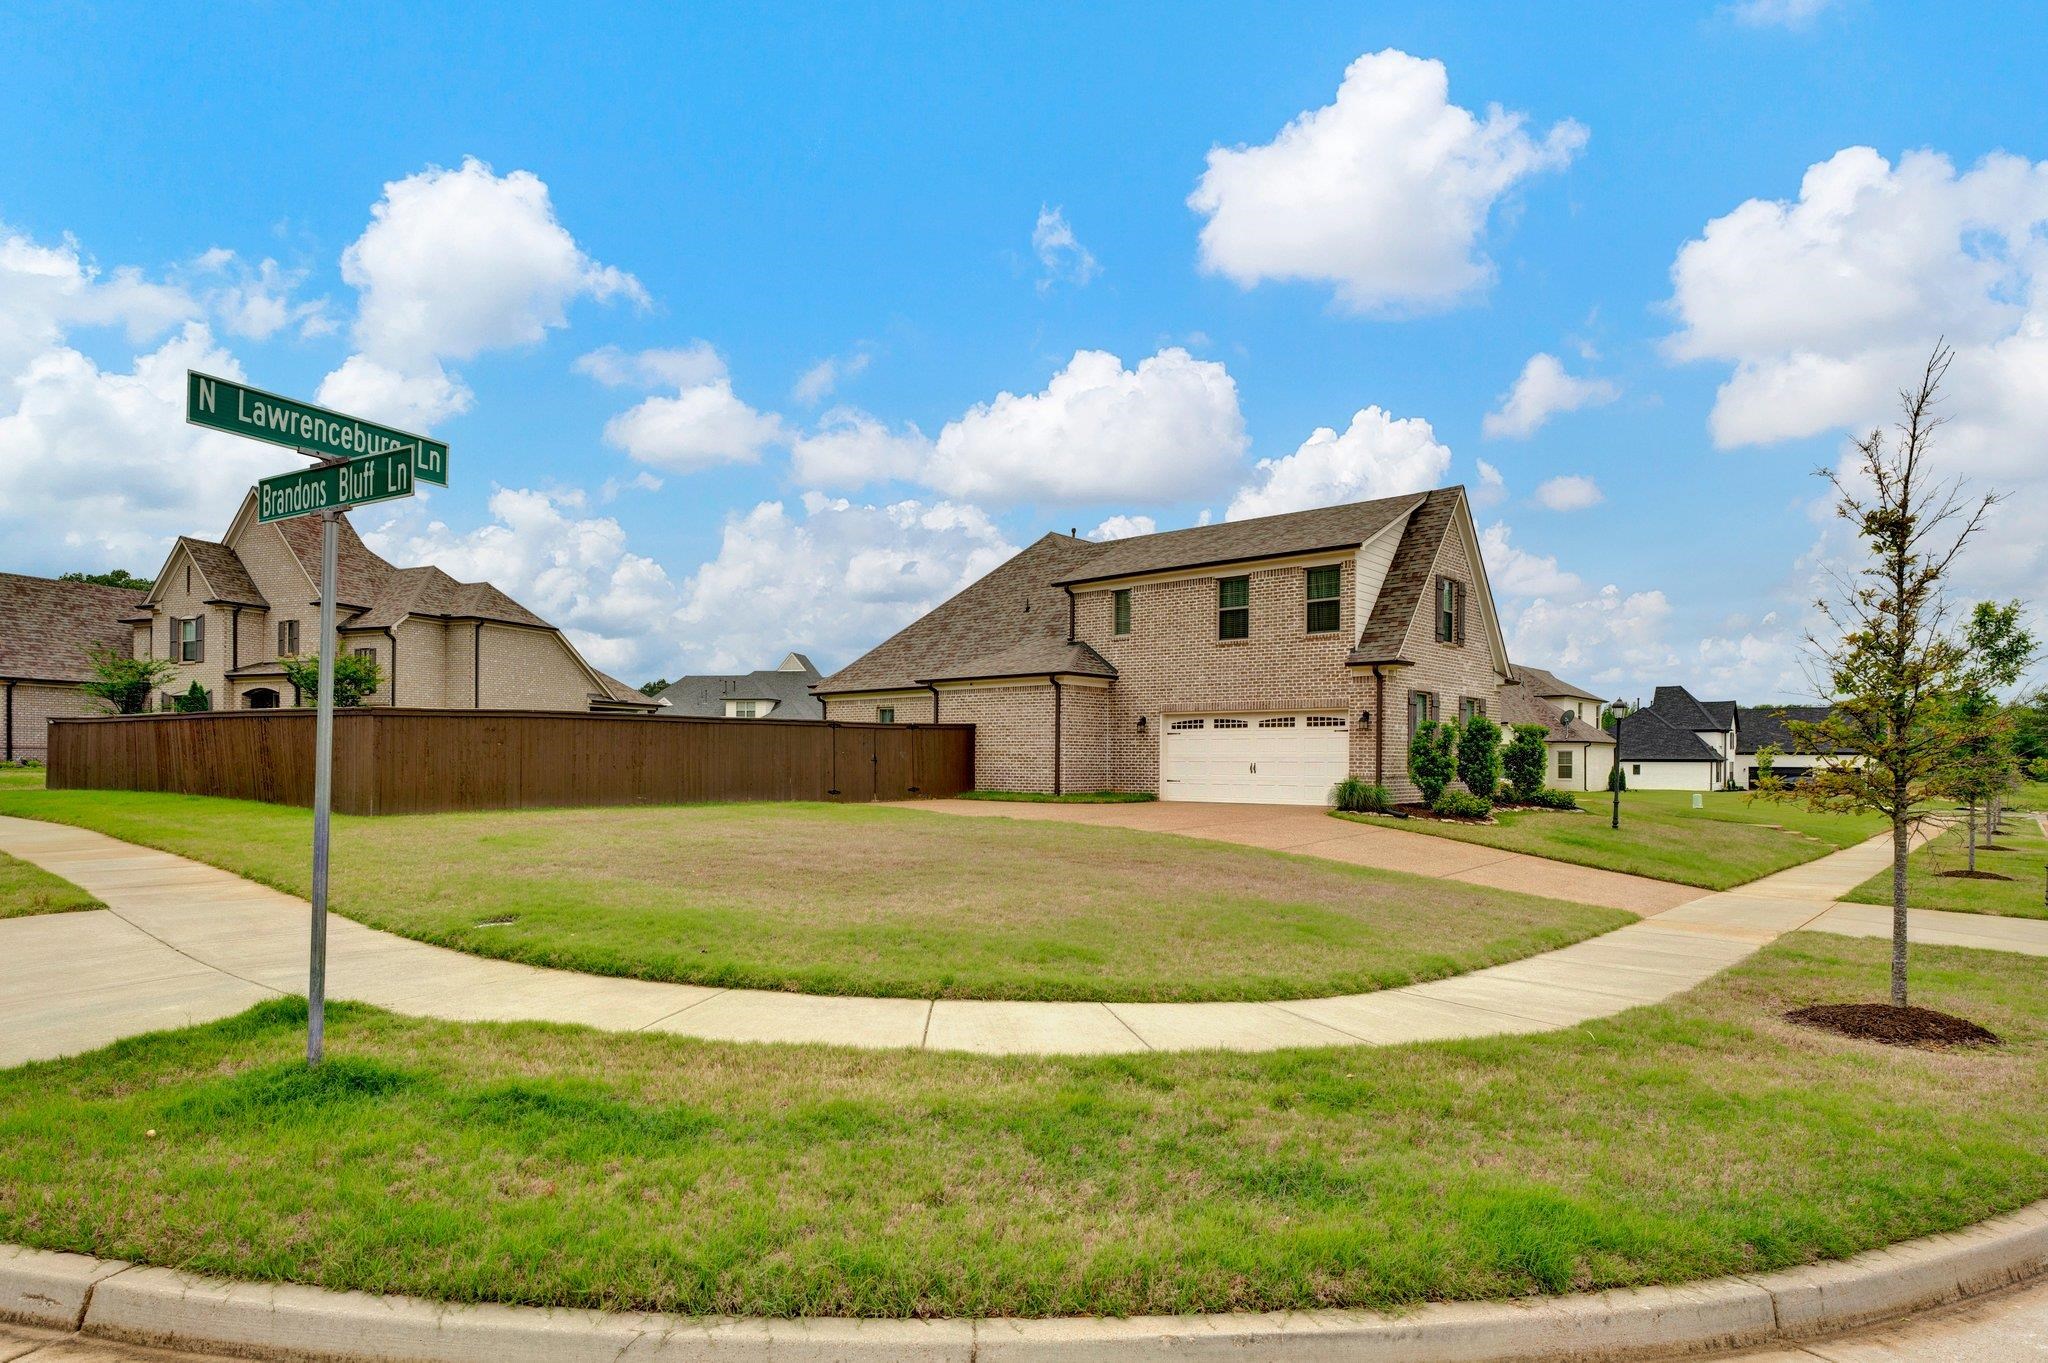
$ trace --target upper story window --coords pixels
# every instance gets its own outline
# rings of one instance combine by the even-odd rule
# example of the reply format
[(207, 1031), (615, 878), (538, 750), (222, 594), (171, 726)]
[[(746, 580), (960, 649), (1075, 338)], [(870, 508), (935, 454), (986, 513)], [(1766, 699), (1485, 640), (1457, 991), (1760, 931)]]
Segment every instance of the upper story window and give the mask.
[(171, 656), (174, 661), (189, 663), (202, 662), (204, 657), (204, 622), (202, 617), (187, 618), (173, 618), (171, 622)]
[(1224, 640), (1247, 639), (1249, 635), (1249, 576), (1239, 576), (1218, 579), (1218, 638)]
[(895, 724), (896, 714), (894, 707), (888, 706), (878, 707), (877, 714), (877, 722), (881, 724)]
[(1463, 644), (1465, 635), (1465, 584), (1448, 577), (1439, 577), (1436, 584), (1435, 601), (1435, 637), (1438, 642)]
[(299, 650), (299, 622), (295, 620), (283, 620), (278, 623), (277, 636), (277, 653), (281, 657), (298, 655)]
[(751, 719), (757, 717), (757, 702), (750, 700), (734, 702), (734, 717)]
[(1130, 588), (1116, 590), (1112, 593), (1113, 603), (1113, 634), (1118, 635), (1128, 635), (1131, 631), (1132, 605), (1132, 593)]
[(1339, 566), (1331, 565), (1306, 569), (1306, 631), (1311, 634), (1336, 632), (1340, 626), (1341, 607), (1340, 598), (1342, 572)]

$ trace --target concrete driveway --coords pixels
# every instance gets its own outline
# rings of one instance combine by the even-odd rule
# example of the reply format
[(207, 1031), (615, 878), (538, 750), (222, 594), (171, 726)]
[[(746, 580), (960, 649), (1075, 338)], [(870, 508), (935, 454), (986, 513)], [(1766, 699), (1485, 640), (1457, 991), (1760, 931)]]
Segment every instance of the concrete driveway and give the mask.
[(1334, 818), (1319, 807), (1173, 802), (1151, 802), (1090, 805), (968, 800), (911, 801), (907, 806), (965, 817), (996, 817), (1087, 824), (1177, 834), (1524, 892), (1561, 900), (1619, 908), (1648, 917), (1701, 897), (1709, 891), (1628, 874), (1575, 865), (1471, 843)]

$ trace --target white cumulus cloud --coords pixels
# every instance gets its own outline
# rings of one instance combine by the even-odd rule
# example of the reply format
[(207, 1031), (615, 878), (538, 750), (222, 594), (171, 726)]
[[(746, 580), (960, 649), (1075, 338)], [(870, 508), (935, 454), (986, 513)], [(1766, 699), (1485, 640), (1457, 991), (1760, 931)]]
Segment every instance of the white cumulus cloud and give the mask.
[(1200, 232), (1200, 266), (1246, 287), (1271, 279), (1328, 283), (1341, 306), (1360, 312), (1401, 314), (1446, 308), (1487, 286), (1495, 272), (1483, 248), (1489, 220), (1501, 198), (1532, 176), (1566, 167), (1587, 140), (1587, 130), (1569, 118), (1532, 137), (1525, 115), (1490, 106), (1481, 117), (1450, 101), (1444, 64), (1390, 49), (1357, 58), (1347, 70), (1332, 104), (1302, 113), (1266, 145), (1214, 149), (1188, 204), (1207, 219)]
[(1127, 515), (1119, 514), (1107, 518), (1082, 537), (1090, 540), (1103, 542), (1153, 534), (1157, 532), (1156, 520), (1152, 517), (1143, 515)]
[(845, 356), (829, 356), (813, 365), (803, 373), (792, 387), (791, 394), (794, 400), (805, 406), (814, 406), (833, 394), (841, 384), (856, 377), (866, 369), (872, 360), (867, 350), (857, 350)]
[(1491, 584), (1499, 594), (1511, 597), (1552, 597), (1578, 593), (1584, 585), (1578, 575), (1560, 568), (1557, 557), (1536, 554), (1511, 544), (1511, 530), (1505, 523), (1495, 522), (1481, 533), (1481, 552)]
[(1562, 475), (1546, 480), (1538, 486), (1534, 495), (1538, 504), (1551, 511), (1566, 512), (1588, 509), (1605, 501), (1603, 493), (1594, 479), (1581, 475)]
[(604, 440), (639, 461), (676, 472), (690, 472), (722, 464), (757, 463), (764, 451), (788, 438), (780, 416), (756, 410), (736, 395), (724, 361), (708, 343), (698, 341), (687, 347), (627, 352), (608, 346), (580, 357), (572, 367), (608, 386), (676, 387), (675, 394), (651, 396), (607, 421)]
[(791, 443), (792, 475), (802, 486), (815, 489), (854, 488), (875, 483), (919, 478), (931, 453), (931, 442), (912, 425), (894, 431), (873, 415), (852, 407), (836, 407), (823, 414), (816, 429), (796, 437)]
[(1331, 428), (1317, 428), (1295, 452), (1282, 458), (1258, 461), (1253, 480), (1236, 493), (1225, 516), (1233, 520), (1421, 491), (1440, 485), (1451, 460), (1451, 451), (1437, 440), (1428, 421), (1414, 417), (1397, 419), (1378, 406), (1358, 410), (1342, 435)]
[(1727, 448), (1837, 432), (1849, 436), (1893, 421), (1898, 390), (1913, 382), (1937, 337), (1956, 346), (1935, 454), (1937, 474), (1967, 476), (1977, 488), (2011, 493), (1982, 543), (1959, 563), (1959, 587), (1991, 594), (2032, 591), (2048, 572), (2048, 545), (2037, 528), (2048, 521), (2048, 463), (2041, 456), (2048, 405), (2048, 163), (1995, 153), (1963, 173), (1936, 151), (1911, 152), (1893, 164), (1869, 147), (1851, 147), (1807, 169), (1796, 199), (1751, 199), (1711, 222), (1679, 252), (1672, 269), (1677, 330), (1667, 344), (1674, 358), (1727, 366), (1709, 421), (1715, 444)]
[(1619, 394), (1618, 386), (1607, 380), (1575, 377), (1567, 373), (1556, 356), (1540, 352), (1530, 358), (1497, 409), (1484, 416), (1481, 429), (1487, 438), (1526, 438), (1546, 424), (1552, 416), (1612, 402)]
[(996, 507), (1031, 502), (1062, 504), (1193, 498), (1224, 485), (1248, 445), (1234, 381), (1221, 363), (1198, 359), (1173, 346), (1126, 368), (1116, 355), (1103, 351), (1079, 350), (1039, 393), (1015, 394), (1005, 391), (944, 426), (936, 440), (921, 480), (953, 498)]

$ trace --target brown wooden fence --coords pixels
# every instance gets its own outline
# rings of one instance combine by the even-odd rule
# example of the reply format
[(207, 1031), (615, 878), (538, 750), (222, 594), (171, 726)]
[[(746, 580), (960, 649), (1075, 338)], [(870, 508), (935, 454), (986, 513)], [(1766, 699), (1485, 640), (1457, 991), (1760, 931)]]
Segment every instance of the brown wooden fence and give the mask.
[[(370, 707), (336, 714), (333, 808), (342, 813), (373, 814), (502, 808), (773, 800), (871, 801), (951, 796), (973, 787), (973, 725), (898, 725)], [(164, 791), (311, 805), (315, 716), (307, 709), (57, 719), (50, 724), (47, 782), (50, 788)]]

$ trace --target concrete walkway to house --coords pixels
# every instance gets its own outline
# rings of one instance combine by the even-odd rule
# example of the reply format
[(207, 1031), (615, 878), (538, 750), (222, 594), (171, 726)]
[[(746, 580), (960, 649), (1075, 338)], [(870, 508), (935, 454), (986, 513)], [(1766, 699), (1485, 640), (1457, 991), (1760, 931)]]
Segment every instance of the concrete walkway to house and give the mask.
[[(540, 1020), (748, 1042), (805, 1042), (1011, 1054), (1058, 1054), (1372, 1044), (1552, 1030), (1668, 998), (1731, 966), (1785, 932), (1807, 928), (1861, 935), (1885, 932), (1882, 907), (1832, 903), (1884, 865), (1889, 850), (1879, 838), (1726, 893), (1698, 895), (1613, 932), (1557, 951), (1433, 983), (1352, 996), (1273, 1003), (1118, 1004), (853, 998), (666, 984), (537, 968), (429, 946), (336, 917), (330, 920), (328, 996), (450, 1020)], [(133, 1034), (215, 1019), (305, 988), (308, 908), (303, 901), (212, 867), (65, 825), (0, 816), (0, 849), (85, 887), (109, 908), (0, 921), (0, 1066), (75, 1053)], [(2048, 955), (2048, 921), (1914, 911), (1915, 939)]]

